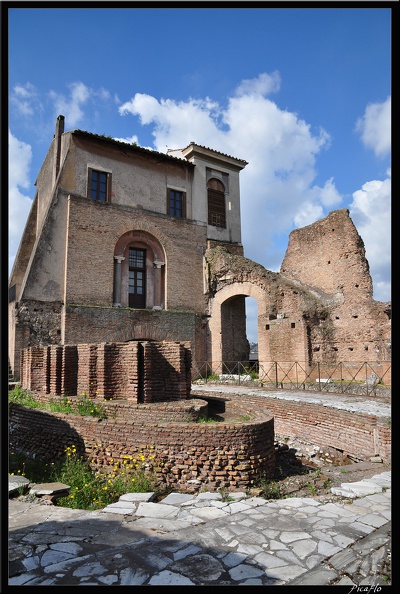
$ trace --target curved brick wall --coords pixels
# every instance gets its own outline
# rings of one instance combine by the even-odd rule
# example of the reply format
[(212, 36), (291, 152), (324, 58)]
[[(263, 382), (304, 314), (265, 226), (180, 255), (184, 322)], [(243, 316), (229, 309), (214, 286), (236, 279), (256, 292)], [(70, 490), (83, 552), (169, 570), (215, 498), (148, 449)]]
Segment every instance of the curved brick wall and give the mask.
[[(334, 448), (356, 459), (365, 460), (374, 455), (380, 455), (385, 462), (391, 458), (391, 427), (388, 419), (331, 408), (316, 404), (245, 395), (213, 396), (212, 400), (220, 400), (230, 413), (231, 422), (207, 423), (191, 422), (206, 413), (207, 407), (203, 394), (194, 395), (189, 401), (136, 405), (120, 402), (113, 404), (107, 403), (110, 418), (101, 421), (97, 418), (46, 412), (14, 405), (10, 409), (10, 449), (52, 461), (63, 456), (66, 446), (76, 445), (79, 454), (86, 454), (91, 462), (92, 467), (105, 470), (113, 468), (116, 463), (122, 466), (127, 458), (141, 456), (156, 472), (159, 483), (177, 490), (195, 491), (201, 488), (211, 490), (222, 488), (229, 490), (246, 489), (253, 485), (259, 475), (272, 476), (275, 462), (274, 434), (299, 439), (322, 448)], [(246, 414), (253, 418), (245, 423), (238, 420)]]
[[(159, 483), (178, 490), (195, 491), (201, 487), (210, 490), (222, 488), (230, 490), (245, 489), (253, 485), (258, 476), (272, 474), (275, 463), (274, 434), (274, 420), (270, 414), (258, 414), (256, 419), (248, 422), (216, 423), (160, 422), (160, 405), (154, 408), (146, 422), (129, 419), (126, 414), (102, 420), (92, 417), (43, 411), (13, 405), (10, 409), (10, 449), (30, 455), (36, 453), (41, 459), (52, 461), (63, 457), (66, 447), (75, 445), (79, 454), (86, 454), (93, 468), (111, 470), (116, 463), (122, 467), (127, 458), (144, 457), (146, 462), (155, 470)], [(242, 409), (238, 406), (238, 412), (242, 413)], [(204, 407), (204, 400), (200, 409)]]

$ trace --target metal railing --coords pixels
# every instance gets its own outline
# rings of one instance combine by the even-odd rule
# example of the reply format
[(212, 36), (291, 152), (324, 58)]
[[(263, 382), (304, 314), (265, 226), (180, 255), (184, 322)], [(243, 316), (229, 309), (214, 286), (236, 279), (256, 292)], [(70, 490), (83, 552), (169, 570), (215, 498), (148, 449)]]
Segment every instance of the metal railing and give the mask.
[(357, 395), (376, 395), (389, 396), (391, 387), (391, 362), (340, 362), (333, 364), (314, 363), (310, 365), (303, 362), (264, 362), (260, 364), (254, 361), (244, 362), (238, 361), (213, 363), (205, 362), (201, 363), (192, 361), (192, 378), (194, 384), (214, 383), (221, 384), (256, 386), (266, 389), (304, 390), (311, 391), (343, 393)]

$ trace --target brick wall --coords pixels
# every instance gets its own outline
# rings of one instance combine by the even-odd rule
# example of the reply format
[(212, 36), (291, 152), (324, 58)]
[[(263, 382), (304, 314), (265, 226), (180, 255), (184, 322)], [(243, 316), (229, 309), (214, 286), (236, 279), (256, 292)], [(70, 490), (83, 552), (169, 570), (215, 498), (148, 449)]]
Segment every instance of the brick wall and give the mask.
[(210, 490), (225, 488), (229, 490), (242, 490), (251, 486), (260, 474), (272, 474), (275, 462), (274, 437), (274, 420), (270, 415), (259, 414), (257, 419), (244, 423), (206, 423), (163, 421), (164, 417), (184, 415), (192, 418), (206, 410), (208, 404), (201, 400), (192, 400), (184, 410), (181, 403), (165, 404), (137, 405), (141, 410), (140, 418), (147, 417), (145, 421), (133, 422), (132, 417), (137, 418), (137, 409), (134, 405), (129, 416), (126, 407), (113, 409), (118, 418), (99, 419), (77, 415), (45, 412), (14, 405), (10, 407), (10, 450), (30, 455), (36, 454), (40, 459), (50, 462), (63, 457), (67, 447), (75, 446), (79, 455), (86, 455), (93, 469), (111, 471), (116, 465), (122, 467), (127, 459), (141, 457), (156, 474), (159, 485), (167, 486), (176, 490), (193, 491), (201, 487)]
[(391, 426), (387, 419), (370, 415), (341, 410), (315, 404), (246, 395), (230, 395), (222, 399), (225, 406), (235, 410), (237, 419), (248, 413), (253, 419), (247, 422), (203, 423), (194, 422), (201, 416), (206, 415), (207, 403), (200, 393), (187, 400), (162, 403), (138, 404), (120, 401), (104, 402), (109, 418), (102, 420), (96, 418), (45, 412), (14, 405), (10, 407), (10, 449), (30, 455), (35, 454), (48, 461), (63, 458), (66, 448), (75, 445), (79, 454), (86, 455), (94, 469), (111, 470), (115, 464), (122, 465), (127, 457), (143, 456), (156, 473), (160, 484), (187, 491), (203, 488), (210, 489), (227, 488), (232, 490), (249, 488), (261, 473), (272, 475), (275, 462), (274, 434), (297, 439), (324, 449), (333, 449), (359, 460), (366, 460), (373, 455), (380, 455), (385, 462), (391, 460)]
[(274, 397), (240, 396), (230, 396), (231, 400), (239, 399), (248, 406), (249, 410), (270, 411), (274, 417), (275, 430), (277, 434), (300, 438), (307, 443), (326, 448), (333, 448), (342, 451), (344, 455), (349, 455), (360, 460), (366, 460), (373, 455), (379, 455), (386, 461), (391, 460), (391, 424), (389, 419), (368, 414), (356, 413), (313, 403), (299, 402)]
[(135, 237), (139, 237), (143, 231), (145, 243), (147, 236), (154, 238), (163, 247), (165, 263), (165, 309), (179, 310), (203, 313), (206, 306), (206, 298), (203, 285), (203, 256), (206, 246), (206, 227), (186, 219), (180, 221), (163, 214), (152, 213), (146, 209), (134, 210), (110, 203), (100, 204), (71, 194), (69, 202), (68, 246), (66, 280), (66, 302), (74, 304), (88, 304), (96, 306), (113, 306), (114, 256), (117, 243), (121, 237), (135, 230)]
[(157, 402), (182, 399), (186, 399), (190, 393), (191, 385), (191, 356), (189, 343), (136, 341), (124, 343), (106, 343), (75, 345), (53, 345), (22, 350), (21, 383), (23, 389), (46, 394), (71, 396), (84, 393), (88, 398), (115, 399), (131, 399), (136, 402)]

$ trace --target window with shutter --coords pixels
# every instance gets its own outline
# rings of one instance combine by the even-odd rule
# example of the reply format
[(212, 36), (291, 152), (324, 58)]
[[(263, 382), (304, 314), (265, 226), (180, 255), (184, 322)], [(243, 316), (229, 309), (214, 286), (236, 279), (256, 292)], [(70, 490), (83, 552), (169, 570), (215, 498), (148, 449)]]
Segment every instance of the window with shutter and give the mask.
[(218, 179), (213, 178), (209, 180), (207, 189), (208, 195), (208, 224), (218, 227), (226, 228), (226, 219), (225, 196), (225, 189), (223, 184)]

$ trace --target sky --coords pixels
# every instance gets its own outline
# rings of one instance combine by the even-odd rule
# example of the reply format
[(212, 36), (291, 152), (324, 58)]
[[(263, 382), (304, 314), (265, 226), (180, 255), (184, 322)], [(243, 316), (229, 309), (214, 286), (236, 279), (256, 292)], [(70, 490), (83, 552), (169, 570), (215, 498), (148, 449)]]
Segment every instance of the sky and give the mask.
[[(292, 230), (314, 223), (335, 210), (346, 207), (364, 243), (373, 283), (373, 298), (381, 302), (391, 301), (391, 37), (393, 10), (388, 6), (334, 7), (253, 7), (191, 8), (191, 4), (148, 8), (130, 3), (130, 8), (76, 8), (68, 3), (50, 3), (50, 8), (22, 7), (12, 2), (8, 12), (9, 257), (10, 274), (35, 192), (34, 183), (54, 135), (57, 115), (65, 115), (65, 130), (79, 129), (132, 143), (161, 152), (186, 146), (192, 141), (249, 162), (240, 175), (242, 238), (245, 256), (272, 271), (279, 272)], [(257, 342), (256, 320), (258, 304), (251, 298), (246, 299), (248, 340)]]

